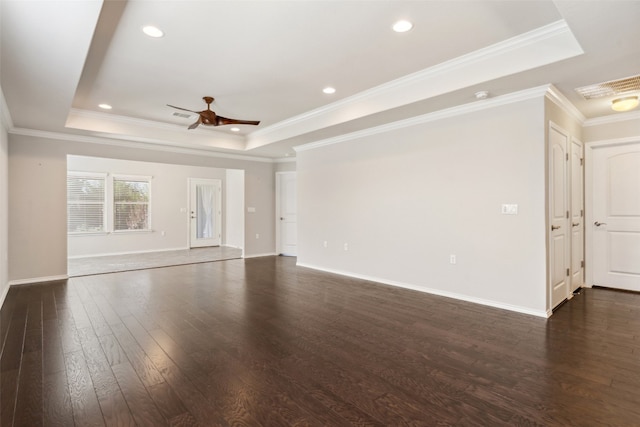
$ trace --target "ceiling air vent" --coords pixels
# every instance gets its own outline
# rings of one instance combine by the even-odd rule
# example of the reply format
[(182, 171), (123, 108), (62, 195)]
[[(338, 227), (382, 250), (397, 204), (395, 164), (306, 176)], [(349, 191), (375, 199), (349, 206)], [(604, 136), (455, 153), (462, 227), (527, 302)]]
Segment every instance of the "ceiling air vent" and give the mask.
[(173, 116), (175, 116), (183, 118), (188, 118), (192, 116), (189, 114), (181, 113), (177, 112), (173, 112)]
[(623, 94), (636, 91), (640, 91), (640, 75), (630, 77), (586, 86), (574, 89), (586, 99), (590, 99)]

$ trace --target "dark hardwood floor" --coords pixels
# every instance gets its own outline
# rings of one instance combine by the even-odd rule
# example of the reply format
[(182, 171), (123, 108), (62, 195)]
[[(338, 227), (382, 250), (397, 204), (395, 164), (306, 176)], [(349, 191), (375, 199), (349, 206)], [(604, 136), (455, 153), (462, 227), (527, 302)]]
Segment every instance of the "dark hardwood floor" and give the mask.
[(0, 380), (1, 426), (193, 426), (339, 426), (531, 425), (626, 426), (640, 425), (640, 295), (601, 289), (587, 289), (564, 305), (548, 320), (296, 267), (294, 258), (266, 257), (83, 277), (61, 282), (11, 288), (0, 314), (1, 361)]

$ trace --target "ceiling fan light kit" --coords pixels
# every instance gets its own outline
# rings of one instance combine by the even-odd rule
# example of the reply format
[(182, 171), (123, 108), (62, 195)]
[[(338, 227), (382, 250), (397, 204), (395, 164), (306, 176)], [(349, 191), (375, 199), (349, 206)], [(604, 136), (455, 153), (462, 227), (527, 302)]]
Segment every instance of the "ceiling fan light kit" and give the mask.
[(198, 114), (198, 118), (197, 121), (190, 125), (187, 129), (194, 129), (201, 125), (218, 126), (234, 124), (235, 125), (241, 124), (254, 125), (259, 125), (260, 121), (241, 120), (237, 119), (228, 118), (218, 115), (210, 109), (210, 105), (214, 100), (214, 98), (210, 96), (204, 96), (203, 99), (207, 105), (207, 109), (200, 112), (167, 104), (169, 107)]

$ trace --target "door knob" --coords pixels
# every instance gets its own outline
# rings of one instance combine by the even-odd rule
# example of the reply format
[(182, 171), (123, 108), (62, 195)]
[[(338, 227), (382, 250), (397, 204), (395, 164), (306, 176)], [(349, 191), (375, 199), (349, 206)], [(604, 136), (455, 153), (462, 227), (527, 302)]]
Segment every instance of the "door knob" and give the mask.
[(282, 221), (286, 219), (284, 217), (280, 217), (281, 222)]
[(552, 231), (562, 228), (561, 227), (560, 225), (554, 226), (556, 225), (552, 225), (551, 228)]
[(606, 223), (603, 223), (596, 221), (594, 223), (595, 226), (600, 227), (602, 225), (606, 225)]
[(572, 226), (575, 227), (579, 226), (580, 225), (579, 221), (578, 223), (572, 223)]

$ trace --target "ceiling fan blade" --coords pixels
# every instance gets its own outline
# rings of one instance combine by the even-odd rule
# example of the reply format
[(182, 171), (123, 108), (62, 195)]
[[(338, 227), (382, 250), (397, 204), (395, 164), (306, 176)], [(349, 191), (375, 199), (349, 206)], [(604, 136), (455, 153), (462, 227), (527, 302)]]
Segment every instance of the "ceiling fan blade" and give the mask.
[(218, 115), (216, 119), (216, 126), (234, 124), (259, 125), (260, 121), (254, 121), (242, 120), (234, 119), (223, 117)]
[(177, 109), (194, 113), (198, 114), (200, 112), (195, 111), (180, 107), (175, 106), (168, 104), (166, 105), (168, 106)]
[(201, 116), (199, 114), (198, 119), (198, 120), (188, 127), (189, 130), (197, 128), (202, 122)]

